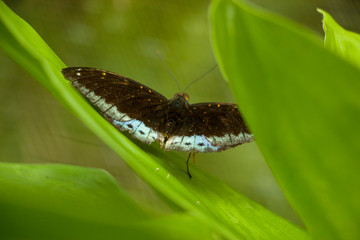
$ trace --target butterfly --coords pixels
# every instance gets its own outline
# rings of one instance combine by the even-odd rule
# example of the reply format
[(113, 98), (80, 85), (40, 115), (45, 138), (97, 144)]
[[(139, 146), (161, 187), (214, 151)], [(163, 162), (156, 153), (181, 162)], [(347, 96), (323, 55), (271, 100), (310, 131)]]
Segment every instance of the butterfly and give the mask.
[(159, 93), (144, 85), (129, 78), (104, 70), (86, 67), (71, 67), (62, 69), (62, 73), (81, 94), (116, 128), (120, 131), (129, 131), (132, 136), (145, 143), (150, 144), (155, 141), (159, 142), (161, 147), (166, 151), (172, 150), (190, 152), (187, 159), (187, 173), (191, 179), (188, 163), (192, 153), (200, 152), (204, 153), (222, 151), (253, 140), (253, 136), (247, 127), (235, 103), (220, 103), (214, 102), (190, 104), (188, 93), (176, 93), (172, 99), (168, 99)]

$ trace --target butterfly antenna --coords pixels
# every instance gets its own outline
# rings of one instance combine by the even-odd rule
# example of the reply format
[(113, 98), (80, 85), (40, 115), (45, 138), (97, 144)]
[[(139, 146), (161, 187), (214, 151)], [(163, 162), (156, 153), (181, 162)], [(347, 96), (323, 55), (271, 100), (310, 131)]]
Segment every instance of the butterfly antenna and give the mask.
[(215, 65), (206, 72), (194, 80), (188, 85), (187, 85), (183, 91), (184, 92), (193, 84), (198, 81), (204, 77), (217, 67), (217, 64)]
[(178, 82), (169, 69), (166, 64), (160, 52), (157, 49), (157, 54), (159, 57), (163, 65), (168, 73), (175, 82), (179, 90), (180, 93), (181, 91), (181, 90), (180, 86)]

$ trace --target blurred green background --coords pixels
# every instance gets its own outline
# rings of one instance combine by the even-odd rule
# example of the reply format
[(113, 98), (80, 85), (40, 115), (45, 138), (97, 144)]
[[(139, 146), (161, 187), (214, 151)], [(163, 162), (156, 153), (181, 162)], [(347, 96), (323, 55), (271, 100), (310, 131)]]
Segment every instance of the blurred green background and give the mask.
[[(176, 1), (156, 0), (152, 1), (128, 0), (83, 0), (79, 1), (5, 0), (6, 4), (33, 27), (68, 66), (87, 66), (101, 68), (116, 72), (141, 82), (170, 98), (178, 91), (176, 85), (167, 73), (156, 53), (159, 49), (173, 74), (183, 88), (190, 82), (206, 71), (215, 64), (210, 42), (207, 12), (210, 0), (190, 0)], [(102, 168), (110, 172), (124, 189), (139, 203), (154, 214), (158, 214), (171, 211), (148, 185), (144, 182), (115, 154), (75, 117), (64, 108), (60, 103), (4, 53), (0, 49), (0, 161), (24, 163), (61, 163)], [(220, 153), (198, 154), (196, 164), (221, 179), (240, 192), (276, 213), (298, 224), (302, 224), (288, 204), (254, 142)], [(353, 31), (360, 31), (360, 3), (356, 1), (314, 0), (293, 1), (279, 0), (254, 0), (255, 3), (292, 19), (309, 27), (322, 38), (321, 15), (316, 12), (316, 7), (320, 7), (331, 13), (342, 26)], [(190, 95), (190, 102), (221, 101), (232, 102), (234, 99), (227, 85), (217, 69), (203, 79), (195, 84), (187, 91)], [(187, 153), (181, 153), (184, 158), (184, 169)], [(158, 143), (152, 146), (158, 148)]]

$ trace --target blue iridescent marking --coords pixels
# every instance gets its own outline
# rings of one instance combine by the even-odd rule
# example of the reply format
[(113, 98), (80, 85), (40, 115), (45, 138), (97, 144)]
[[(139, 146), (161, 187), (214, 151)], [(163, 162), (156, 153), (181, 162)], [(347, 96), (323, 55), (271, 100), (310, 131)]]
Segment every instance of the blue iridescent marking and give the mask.
[(121, 121), (113, 120), (113, 125), (117, 127), (122, 131), (128, 131), (135, 137), (141, 141), (146, 143), (149, 144), (158, 139), (159, 139), (159, 136), (157, 132), (152, 129), (148, 127), (141, 121), (134, 119), (133, 120), (127, 121)]
[(220, 146), (214, 146), (208, 141), (204, 135), (195, 135), (191, 136), (174, 136), (169, 139), (166, 143), (165, 148), (166, 151), (171, 150), (185, 151), (190, 152), (190, 151), (199, 152), (214, 152), (218, 151), (222, 147)]

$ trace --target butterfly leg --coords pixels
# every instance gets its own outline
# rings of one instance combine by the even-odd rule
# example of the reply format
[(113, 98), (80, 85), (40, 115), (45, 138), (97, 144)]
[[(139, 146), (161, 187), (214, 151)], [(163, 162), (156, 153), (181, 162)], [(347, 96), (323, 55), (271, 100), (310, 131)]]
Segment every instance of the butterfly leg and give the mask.
[(193, 164), (195, 164), (196, 163), (195, 158), (195, 152), (193, 152)]
[[(190, 174), (189, 167), (189, 161), (190, 157), (193, 152), (190, 152), (188, 156), (187, 160), (186, 164), (187, 162), (187, 172), (190, 179), (192, 178), (192, 175)], [(195, 154), (194, 152), (194, 154), (193, 157)]]

